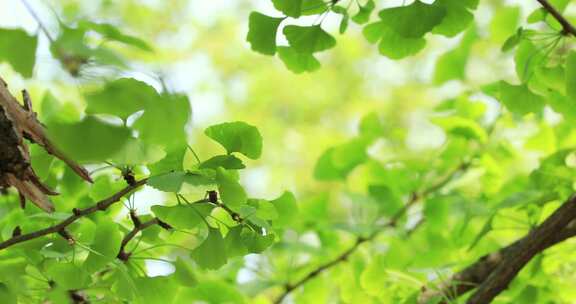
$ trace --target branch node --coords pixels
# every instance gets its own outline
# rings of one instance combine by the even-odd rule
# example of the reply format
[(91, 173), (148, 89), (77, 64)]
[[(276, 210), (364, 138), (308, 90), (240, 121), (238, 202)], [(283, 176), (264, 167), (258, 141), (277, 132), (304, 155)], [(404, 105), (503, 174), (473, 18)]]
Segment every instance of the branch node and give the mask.
[(118, 253), (117, 258), (124, 262), (127, 262), (129, 259), (132, 253), (126, 252), (122, 250)]
[(131, 219), (133, 223), (135, 228), (140, 228), (142, 224), (134, 209), (132, 209), (129, 214)]
[(21, 227), (20, 226), (16, 226), (12, 232), (12, 237), (17, 237), (21, 235), (22, 233)]
[(73, 215), (78, 217), (82, 215), (81, 210), (78, 208), (73, 208), (72, 211)]
[(97, 203), (97, 206), (98, 210), (102, 211), (106, 210), (108, 206), (107, 205), (105, 201), (101, 201)]
[(67, 240), (70, 245), (73, 245), (75, 242), (74, 238), (73, 238), (69, 232), (64, 229), (62, 229), (57, 232), (60, 236), (61, 236), (66, 240)]

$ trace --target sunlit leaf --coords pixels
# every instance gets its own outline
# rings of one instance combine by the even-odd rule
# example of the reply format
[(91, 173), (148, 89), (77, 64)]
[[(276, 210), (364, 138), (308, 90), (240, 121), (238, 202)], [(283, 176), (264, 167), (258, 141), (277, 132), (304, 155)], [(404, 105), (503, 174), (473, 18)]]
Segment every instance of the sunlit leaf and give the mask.
[(191, 256), (197, 264), (201, 267), (205, 269), (217, 269), (224, 265), (227, 261), (226, 244), (219, 230), (214, 228), (209, 228), (208, 237), (196, 248), (191, 252)]
[(256, 159), (260, 157), (262, 149), (262, 138), (257, 128), (244, 122), (230, 122), (211, 126), (205, 130), (205, 134), (222, 145), (229, 154), (233, 152), (239, 152), (252, 159)]
[(276, 51), (276, 37), (278, 28), (283, 19), (284, 18), (275, 18), (256, 12), (251, 12), (249, 19), (249, 29), (246, 40), (251, 44), (252, 50), (268, 55), (274, 55)]

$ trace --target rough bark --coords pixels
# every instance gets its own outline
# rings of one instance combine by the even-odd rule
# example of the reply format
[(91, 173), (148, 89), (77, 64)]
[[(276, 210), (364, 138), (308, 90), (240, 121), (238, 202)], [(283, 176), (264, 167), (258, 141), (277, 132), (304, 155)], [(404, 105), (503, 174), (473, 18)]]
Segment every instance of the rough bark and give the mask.
[(32, 110), (31, 100), (26, 90), (22, 92), (25, 105), (21, 105), (9, 91), (5, 82), (0, 76), (0, 188), (15, 187), (19, 192), (22, 206), (25, 207), (25, 199), (29, 200), (45, 211), (52, 212), (54, 207), (47, 196), (57, 194), (41, 182), (31, 166), (28, 148), (23, 139), (25, 138), (32, 142), (40, 145), (49, 153), (62, 160), (84, 179), (90, 182), (92, 181), (87, 171), (61, 153), (46, 136), (44, 126), (37, 120), (36, 115)]
[[(418, 303), (427, 303), (434, 299), (441, 299), (441, 303), (447, 303), (447, 300), (454, 300), (472, 290), (482, 286), (493, 273), (498, 269), (509, 267), (522, 257), (519, 252), (531, 247), (533, 248), (528, 252), (527, 256), (531, 258), (549, 248), (569, 238), (576, 236), (576, 221), (572, 220), (566, 227), (544, 239), (536, 239), (534, 234), (542, 225), (522, 238), (507, 246), (499, 250), (485, 255), (472, 264), (455, 274), (448, 280), (432, 287), (424, 287), (419, 299)], [(569, 205), (574, 203), (571, 199), (564, 204)], [(532, 247), (528, 245), (534, 243), (540, 244)]]

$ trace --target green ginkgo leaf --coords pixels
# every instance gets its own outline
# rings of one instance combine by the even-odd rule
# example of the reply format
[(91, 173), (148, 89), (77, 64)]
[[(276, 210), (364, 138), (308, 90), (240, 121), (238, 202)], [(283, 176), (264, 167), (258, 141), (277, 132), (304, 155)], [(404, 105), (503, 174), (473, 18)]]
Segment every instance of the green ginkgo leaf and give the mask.
[(380, 11), (379, 14), (380, 19), (394, 31), (403, 37), (410, 38), (419, 38), (433, 29), (442, 22), (446, 14), (446, 8), (435, 3), (433, 4), (426, 4), (418, 0), (409, 5), (385, 9)]
[(272, 0), (272, 2), (275, 8), (280, 11), (286, 15), (291, 17), (296, 18), (300, 17), (302, 9), (302, 0)]
[(222, 168), (217, 168), (216, 179), (218, 186), (218, 191), (220, 195), (222, 202), (228, 206), (235, 209), (240, 207), (247, 200), (247, 196), (243, 188), (235, 178), (228, 172)]
[(283, 32), (291, 47), (296, 51), (300, 53), (307, 53), (309, 54), (326, 50), (336, 46), (336, 40), (328, 33), (322, 29), (320, 25), (310, 26), (305, 26), (289, 25), (284, 28)]
[(355, 23), (359, 24), (363, 24), (369, 21), (370, 17), (371, 14), (375, 7), (375, 4), (373, 0), (369, 0), (363, 5), (359, 5), (359, 9), (357, 13), (351, 18)]
[(12, 66), (15, 71), (28, 78), (32, 76), (36, 58), (36, 49), (38, 41), (37, 36), (28, 35), (24, 30), (18, 29), (0, 29), (0, 61), (6, 61)]
[(109, 124), (92, 116), (87, 116), (82, 121), (75, 123), (53, 123), (48, 126), (48, 134), (51, 139), (55, 141), (58, 147), (75, 160), (85, 162), (99, 162), (104, 161), (116, 154), (130, 139), (130, 130), (126, 127)]
[(249, 19), (249, 29), (246, 40), (251, 44), (251, 49), (266, 55), (274, 55), (276, 51), (276, 41), (277, 31), (280, 24), (285, 18), (275, 18), (256, 12), (251, 12)]
[(284, 63), (289, 70), (297, 74), (305, 72), (312, 72), (318, 70), (320, 67), (320, 62), (315, 58), (313, 54), (307, 53), (301, 53), (297, 52), (294, 48), (290, 47), (279, 47), (277, 49), (279, 57)]
[(518, 114), (537, 113), (541, 112), (544, 106), (544, 100), (542, 97), (531, 92), (529, 88), (525, 85), (513, 85), (501, 80), (499, 84), (500, 96), (500, 100), (506, 107), (510, 111)]
[(191, 252), (191, 256), (198, 265), (202, 268), (207, 269), (211, 269), (215, 270), (226, 264), (228, 258), (226, 251), (226, 244), (222, 235), (218, 229), (213, 228), (209, 228), (209, 232), (207, 238), (196, 248)]
[(111, 221), (102, 221), (98, 223), (94, 239), (90, 247), (90, 252), (83, 264), (84, 269), (90, 273), (93, 273), (99, 270), (111, 262), (115, 260), (120, 248), (122, 237), (122, 233), (120, 232), (118, 224)]
[(154, 88), (143, 82), (132, 78), (122, 78), (106, 83), (104, 87), (97, 91), (91, 92), (86, 95), (87, 105), (86, 112), (92, 114), (108, 114), (117, 116), (125, 120), (131, 115), (138, 111), (143, 110), (149, 104), (154, 102), (159, 98), (158, 94)]
[(244, 122), (229, 122), (211, 126), (205, 130), (205, 134), (222, 145), (226, 149), (227, 153), (239, 152), (252, 159), (256, 159), (260, 157), (262, 150), (262, 137), (257, 128)]
[(151, 211), (162, 221), (169, 224), (173, 227), (181, 229), (191, 229), (196, 227), (204, 222), (204, 218), (208, 216), (214, 207), (214, 205), (206, 203), (197, 204), (185, 204), (173, 206), (165, 206), (157, 205), (151, 207)]

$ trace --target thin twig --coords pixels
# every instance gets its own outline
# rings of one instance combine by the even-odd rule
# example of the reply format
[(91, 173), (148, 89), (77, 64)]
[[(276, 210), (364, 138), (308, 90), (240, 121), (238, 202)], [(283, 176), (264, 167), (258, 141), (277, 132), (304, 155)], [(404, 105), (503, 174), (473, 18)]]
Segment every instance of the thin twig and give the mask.
[(68, 226), (81, 218), (98, 211), (104, 211), (113, 204), (119, 201), (123, 197), (146, 183), (147, 179), (143, 179), (134, 183), (134, 185), (130, 185), (109, 197), (96, 203), (93, 206), (82, 209), (73, 208), (73, 214), (61, 222), (55, 225), (29, 233), (16, 236), (0, 243), (0, 250), (1, 250), (20, 243), (62, 231)]
[(21, 0), (21, 1), (26, 8), (26, 9), (35, 20), (42, 31), (46, 36), (51, 43), (54, 43), (54, 40), (49, 32), (33, 9), (26, 0)]
[[(139, 232), (144, 230), (151, 226), (159, 224), (161, 222), (158, 218), (154, 218), (150, 220), (145, 222), (135, 222), (134, 228), (127, 234), (126, 234), (121, 243), (120, 249), (117, 257), (123, 261), (127, 261), (130, 257), (132, 253), (125, 250), (128, 244)], [(165, 226), (160, 225), (163, 227)]]

